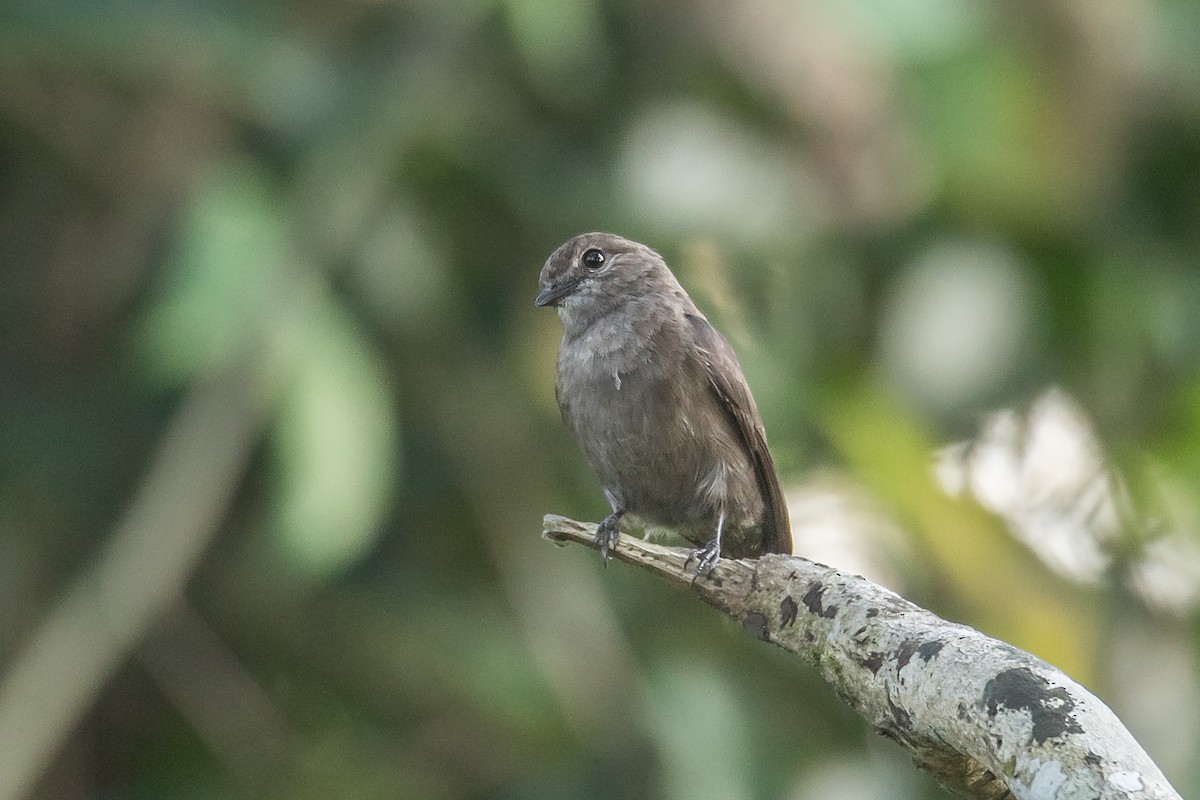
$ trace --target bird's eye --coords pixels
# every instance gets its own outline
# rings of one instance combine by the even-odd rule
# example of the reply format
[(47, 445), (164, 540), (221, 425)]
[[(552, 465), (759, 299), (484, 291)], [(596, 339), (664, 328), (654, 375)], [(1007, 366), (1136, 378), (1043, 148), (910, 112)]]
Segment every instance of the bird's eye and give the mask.
[(582, 261), (585, 267), (590, 270), (595, 270), (602, 266), (605, 260), (605, 255), (600, 249), (592, 248), (584, 252), (582, 257)]

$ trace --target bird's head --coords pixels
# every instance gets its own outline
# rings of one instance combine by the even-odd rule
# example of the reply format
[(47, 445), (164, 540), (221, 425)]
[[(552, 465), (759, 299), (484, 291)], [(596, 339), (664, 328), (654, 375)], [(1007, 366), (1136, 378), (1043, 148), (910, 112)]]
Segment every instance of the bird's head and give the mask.
[(646, 246), (613, 234), (596, 232), (578, 235), (559, 246), (546, 261), (539, 278), (539, 292), (535, 300), (537, 306), (554, 306), (567, 327), (582, 326), (635, 302), (658, 296), (664, 291), (673, 296), (682, 291), (660, 255)]

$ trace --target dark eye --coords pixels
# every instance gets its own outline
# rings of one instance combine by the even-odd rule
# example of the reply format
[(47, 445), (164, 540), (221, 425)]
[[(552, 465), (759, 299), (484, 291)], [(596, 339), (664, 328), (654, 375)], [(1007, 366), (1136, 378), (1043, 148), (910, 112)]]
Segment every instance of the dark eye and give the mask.
[(582, 261), (585, 267), (590, 270), (596, 270), (604, 263), (605, 259), (604, 253), (600, 250), (595, 248), (591, 248), (584, 252), (582, 257)]

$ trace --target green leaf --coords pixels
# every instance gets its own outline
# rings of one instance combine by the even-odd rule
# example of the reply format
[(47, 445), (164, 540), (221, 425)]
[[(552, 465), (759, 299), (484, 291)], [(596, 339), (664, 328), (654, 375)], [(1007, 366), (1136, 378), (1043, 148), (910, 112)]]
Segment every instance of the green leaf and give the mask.
[(368, 341), (347, 313), (325, 291), (312, 292), (297, 325), (281, 331), (284, 346), (293, 353), (274, 430), (277, 455), (274, 526), (281, 543), (301, 569), (317, 577), (326, 577), (348, 567), (374, 544), (397, 471), (397, 429), (384, 369)]
[(279, 201), (259, 173), (245, 164), (225, 164), (198, 183), (187, 206), (174, 256), (167, 264), (157, 295), (135, 329), (133, 351), (149, 373), (169, 384), (186, 383), (197, 375), (229, 363), (260, 329), (261, 316), (282, 276), (283, 259), (288, 251)]

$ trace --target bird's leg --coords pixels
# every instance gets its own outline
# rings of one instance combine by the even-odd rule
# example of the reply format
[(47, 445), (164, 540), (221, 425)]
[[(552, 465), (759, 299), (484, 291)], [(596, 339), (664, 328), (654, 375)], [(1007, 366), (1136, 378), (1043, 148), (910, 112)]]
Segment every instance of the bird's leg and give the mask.
[(614, 548), (619, 540), (620, 535), (619, 524), (626, 511), (612, 493), (606, 489), (605, 494), (613, 511), (598, 524), (594, 540), (596, 548), (600, 551), (602, 559), (606, 566), (610, 557), (609, 552), (610, 548)]
[(722, 510), (718, 517), (715, 537), (700, 548), (693, 550), (685, 563), (685, 570), (694, 558), (697, 562), (697, 567), (693, 582), (700, 577), (709, 575), (715, 567), (719, 559), (721, 550), (721, 539), (725, 514)]
[(614, 510), (611, 514), (604, 518), (597, 527), (595, 538), (595, 544), (606, 564), (610, 557), (609, 550), (615, 547), (620, 538), (619, 523), (626, 512), (622, 510)]

